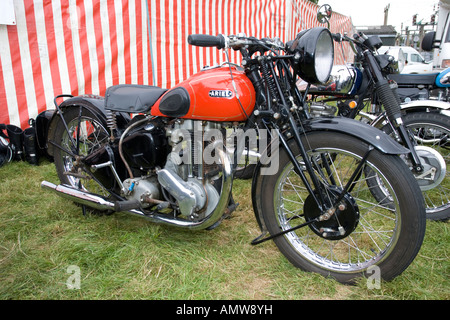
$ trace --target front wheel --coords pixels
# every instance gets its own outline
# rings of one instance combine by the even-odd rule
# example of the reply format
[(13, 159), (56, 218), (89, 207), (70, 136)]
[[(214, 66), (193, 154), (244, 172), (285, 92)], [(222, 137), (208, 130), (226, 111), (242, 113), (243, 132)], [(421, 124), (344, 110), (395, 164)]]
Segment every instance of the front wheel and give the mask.
[[(343, 283), (353, 283), (355, 279), (369, 274), (377, 267), (381, 277), (386, 280), (390, 280), (402, 273), (414, 259), (420, 248), (424, 237), (426, 223), (423, 199), (419, 188), (408, 168), (398, 156), (383, 154), (377, 150), (372, 150), (350, 190), (341, 200), (342, 208), (328, 220), (314, 223), (274, 238), (274, 242), (287, 259), (297, 267), (331, 277)], [(290, 229), (313, 219), (322, 213), (312, 199), (300, 177), (296, 172), (285, 150), (280, 150), (279, 169), (277, 174), (262, 176), (260, 198), (262, 218), (267, 229), (272, 235)], [(302, 137), (302, 141), (314, 166), (315, 175), (321, 184), (320, 190), (314, 190), (315, 194), (334, 200), (339, 196), (368, 149), (368, 145), (353, 137), (338, 133), (324, 132), (313, 132)], [(390, 201), (389, 206), (376, 199), (368, 187), (367, 180), (369, 171), (371, 175), (377, 175), (377, 179), (389, 193)], [(296, 156), (300, 153), (296, 143), (291, 141), (290, 146)], [(301, 167), (303, 160), (297, 156)]]

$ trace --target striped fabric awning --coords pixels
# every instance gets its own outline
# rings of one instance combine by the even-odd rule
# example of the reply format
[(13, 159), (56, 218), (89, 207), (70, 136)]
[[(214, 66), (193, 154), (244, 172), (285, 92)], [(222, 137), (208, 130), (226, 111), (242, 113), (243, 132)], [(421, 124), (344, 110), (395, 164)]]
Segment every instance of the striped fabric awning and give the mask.
[[(124, 83), (151, 85), (170, 88), (207, 65), (215, 65), (226, 60), (224, 53), (214, 48), (201, 48), (188, 46), (187, 35), (195, 33), (214, 34), (232, 34), (243, 33), (260, 38), (265, 37), (278, 37), (284, 42), (293, 39), (299, 31), (319, 25), (315, 18), (319, 6), (305, 0), (85, 0), (14, 0), (15, 25), (0, 25), (0, 123), (9, 123), (27, 128), (29, 118), (34, 118), (42, 111), (54, 108), (53, 100), (56, 95), (63, 94), (79, 95), (84, 94), (103, 95), (109, 86)], [(331, 20), (331, 31), (351, 34), (353, 30), (351, 18), (335, 13)], [(337, 45), (335, 63), (344, 63), (344, 55), (348, 61), (352, 59), (348, 46), (343, 51)], [(230, 51), (230, 59), (236, 63), (240, 63), (239, 53)]]

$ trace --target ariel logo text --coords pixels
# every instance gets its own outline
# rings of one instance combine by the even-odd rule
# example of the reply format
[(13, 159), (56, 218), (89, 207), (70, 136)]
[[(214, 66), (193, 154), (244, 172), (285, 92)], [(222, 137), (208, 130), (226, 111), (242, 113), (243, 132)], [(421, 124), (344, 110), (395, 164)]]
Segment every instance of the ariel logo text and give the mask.
[(209, 96), (215, 98), (231, 98), (233, 94), (231, 90), (210, 90), (209, 92)]

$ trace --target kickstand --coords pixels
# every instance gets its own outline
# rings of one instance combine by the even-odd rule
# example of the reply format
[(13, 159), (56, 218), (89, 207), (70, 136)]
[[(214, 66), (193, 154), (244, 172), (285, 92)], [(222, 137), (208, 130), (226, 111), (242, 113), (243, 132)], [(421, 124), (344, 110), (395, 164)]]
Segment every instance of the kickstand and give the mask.
[[(82, 206), (81, 204), (83, 216), (86, 216), (86, 207), (84, 204)], [(78, 188), (81, 190), (82, 189), (81, 178), (78, 182)]]

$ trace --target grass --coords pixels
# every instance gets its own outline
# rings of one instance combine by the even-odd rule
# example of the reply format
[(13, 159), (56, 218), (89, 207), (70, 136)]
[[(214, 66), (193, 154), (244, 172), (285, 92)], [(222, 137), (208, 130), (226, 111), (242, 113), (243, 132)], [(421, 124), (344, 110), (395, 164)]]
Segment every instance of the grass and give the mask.
[[(240, 204), (237, 211), (217, 228), (210, 231), (187, 231), (150, 223), (146, 220), (120, 213), (109, 216), (88, 215), (83, 217), (80, 207), (40, 188), (40, 181), (58, 182), (53, 164), (42, 160), (39, 166), (31, 166), (24, 162), (10, 163), (0, 168), (0, 300), (19, 299), (25, 300), (62, 299), (138, 299), (173, 300), (194, 299), (275, 300), (324, 299), (347, 300), (351, 299), (374, 300), (432, 299), (450, 300), (449, 261), (448, 245), (450, 241), (449, 223), (428, 222), (426, 237), (419, 255), (405, 272), (391, 282), (383, 282), (379, 289), (369, 289), (364, 279), (355, 286), (346, 286), (312, 273), (307, 273), (293, 267), (278, 251), (271, 241), (254, 247), (249, 242), (260, 234), (252, 210), (250, 196), (250, 181), (235, 180), (234, 197)], [(74, 273), (67, 272), (70, 266), (76, 266), (80, 272), (80, 289), (69, 289), (67, 285)]]

